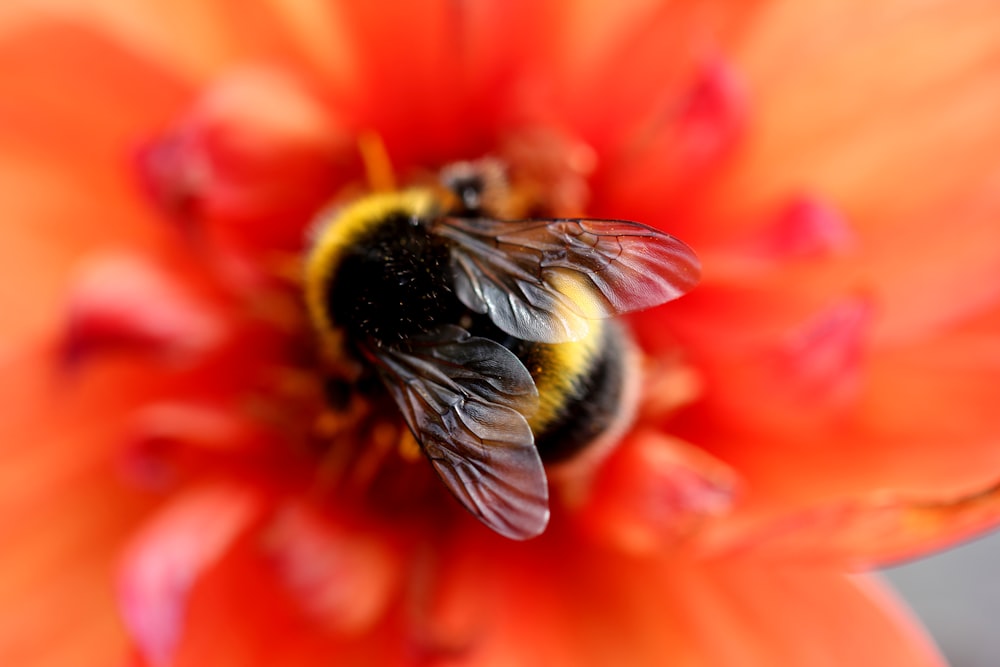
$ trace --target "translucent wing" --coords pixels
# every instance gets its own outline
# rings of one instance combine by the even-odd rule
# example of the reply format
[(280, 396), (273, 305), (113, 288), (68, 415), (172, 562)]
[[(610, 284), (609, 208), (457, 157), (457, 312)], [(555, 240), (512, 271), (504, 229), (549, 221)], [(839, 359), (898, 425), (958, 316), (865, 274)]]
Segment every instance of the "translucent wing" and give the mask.
[(521, 361), (511, 352), (494, 341), (472, 336), (460, 327), (446, 326), (432, 335), (412, 342), (406, 351), (384, 347), (371, 351), (383, 380), (428, 459), (453, 494), (472, 513), (494, 531), (514, 539), (526, 539), (542, 533), (549, 518), (547, 480), (526, 417), (535, 411), (539, 397), (533, 380)]
[(472, 311), (487, 314), (498, 328), (517, 338), (549, 344), (581, 339), (589, 328), (587, 321), (648, 308), (677, 298), (694, 287), (700, 276), (700, 265), (693, 251), (676, 238), (639, 223), (611, 220), (577, 219), (501, 221), (484, 218), (444, 218), (432, 224), (432, 231), (453, 241), (451, 259), (457, 296)]

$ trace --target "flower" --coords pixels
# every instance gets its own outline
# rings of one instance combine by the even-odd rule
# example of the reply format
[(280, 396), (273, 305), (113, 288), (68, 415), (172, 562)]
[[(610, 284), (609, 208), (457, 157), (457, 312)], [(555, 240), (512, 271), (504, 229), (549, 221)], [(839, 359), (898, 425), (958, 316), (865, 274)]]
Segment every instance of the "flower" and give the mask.
[[(935, 652), (876, 581), (850, 572), (939, 547), (996, 525), (1000, 449), (995, 447), (997, 291), (996, 87), (986, 83), (997, 50), (1000, 15), (986, 2), (839, 4), (827, 8), (766, 1), (738, 9), (719, 3), (467, 3), (181, 2), (146, 6), (108, 0), (88, 7), (18, 4), (0, 12), (0, 131), (5, 241), (3, 455), (0, 655), (9, 663), (258, 664), (654, 664), (701, 665), (940, 664)], [(590, 475), (554, 479), (553, 521), (544, 536), (521, 544), (494, 535), (458, 510), (422, 462), (397, 455), (398, 423), (330, 420), (290, 266), (315, 212), (329, 201), (485, 153), (501, 154), (552, 208), (643, 221), (682, 237), (703, 257), (704, 284), (688, 298), (628, 319), (648, 365), (636, 424)], [(333, 449), (336, 437), (365, 447)]]

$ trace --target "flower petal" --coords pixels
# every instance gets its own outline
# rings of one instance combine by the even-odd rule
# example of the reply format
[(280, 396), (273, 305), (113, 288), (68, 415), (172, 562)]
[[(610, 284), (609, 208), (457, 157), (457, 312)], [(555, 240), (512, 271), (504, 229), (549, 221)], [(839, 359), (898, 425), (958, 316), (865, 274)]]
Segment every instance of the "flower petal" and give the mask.
[(266, 459), (265, 451), (270, 452), (271, 442), (262, 443), (260, 434), (253, 431), (250, 424), (229, 406), (194, 403), (160, 403), (145, 405), (131, 418), (127, 436), (119, 454), (121, 469), (126, 480), (142, 488), (160, 490), (176, 486), (183, 479), (204, 474), (207, 470), (221, 467), (231, 474), (251, 461)]
[[(280, 510), (234, 543), (201, 579), (186, 600), (184, 634), (172, 657), (171, 667), (198, 667), (204, 665), (259, 667), (278, 665), (290, 667), (320, 667), (334, 659), (339, 664), (367, 666), (412, 664), (403, 628), (399, 626), (400, 611), (383, 605), (397, 603), (395, 566), (414, 556), (394, 547), (387, 553), (388, 543), (368, 526), (356, 531), (347, 531), (345, 525), (318, 509), (307, 509), (308, 501), (291, 498)], [(373, 600), (353, 598), (355, 592), (375, 595)]]
[(829, 255), (841, 253), (856, 246), (856, 239), (842, 213), (831, 205), (815, 197), (802, 195), (792, 199), (785, 204), (771, 223), (756, 239), (757, 250), (771, 260), (821, 258)]
[(574, 517), (586, 531), (597, 534), (599, 540), (634, 553), (647, 554), (669, 548), (696, 528), (706, 517), (718, 515), (729, 509), (737, 484), (734, 472), (696, 448), (648, 429), (634, 432), (619, 444), (599, 470), (583, 507), (574, 512)]
[(132, 531), (148, 502), (118, 484), (113, 471), (114, 444), (121, 435), (121, 425), (105, 415), (125, 413), (146, 397), (144, 388), (122, 393), (120, 382), (135, 383), (136, 374), (94, 373), (79, 380), (80, 392), (56, 391), (50, 345), (37, 344), (31, 348), (4, 352), (0, 363), (0, 460), (0, 541), (5, 545), (0, 558), (0, 600), (6, 612), (0, 627), (0, 663), (9, 664), (79, 665), (81, 660), (91, 664), (115, 664), (127, 646), (107, 583), (108, 564), (114, 560), (121, 541)]
[(194, 587), (251, 524), (260, 510), (260, 499), (243, 488), (216, 486), (202, 488), (177, 497), (133, 538), (122, 559), (118, 590), (119, 601), (127, 628), (147, 661), (154, 667), (171, 664), (185, 627), (188, 599)]
[[(577, 550), (570, 552), (533, 543), (542, 548), (517, 552), (491, 539), (448, 555), (442, 562), (443, 580), (438, 596), (419, 608), (425, 626), (418, 638), (428, 658), (450, 658), (469, 665), (505, 665), (536, 661), (540, 664), (582, 667), (612, 664), (713, 666), (768, 667), (775, 665), (944, 665), (932, 645), (874, 581), (848, 578), (823, 569), (796, 566), (774, 567), (773, 562), (734, 558), (694, 561), (676, 557), (634, 558), (605, 551)], [(502, 561), (503, 568), (489, 566)]]
[(345, 170), (359, 171), (355, 148), (345, 132), (298, 79), (279, 70), (249, 69), (232, 73), (208, 89), (195, 104), (166, 131), (144, 145), (137, 155), (138, 176), (147, 194), (166, 213), (192, 235), (205, 234), (204, 225), (218, 226), (224, 240), (272, 249), (299, 250), (307, 224), (343, 181)]
[[(54, 329), (61, 314), (57, 307), (73, 264), (88, 251), (111, 242), (121, 245), (150, 245), (164, 240), (148, 222), (146, 210), (122, 169), (129, 145), (142, 130), (160, 121), (164, 109), (178, 102), (184, 88), (169, 75), (110, 42), (76, 27), (46, 24), (0, 40), (0, 67), (7, 73), (0, 80), (0, 191), (7, 221), (0, 259), (9, 275), (19, 276), (0, 285), (0, 304), (18, 316), (2, 318), (3, 333), (16, 339)], [(130, 91), (129, 113), (121, 113), (120, 93), (123, 89)]]
[[(481, 80), (464, 69), (462, 51), (476, 43), (465, 31), (465, 21), (485, 11), (491, 15), (509, 13), (498, 4), (487, 7), (458, 5), (442, 0), (416, 4), (404, 4), (381, 1), (338, 4), (336, 14), (345, 27), (345, 40), (354, 56), (355, 74), (358, 86), (351, 98), (345, 100), (350, 116), (364, 119), (366, 128), (376, 131), (390, 151), (394, 166), (402, 169), (438, 164), (459, 155), (472, 157), (487, 150), (483, 129), (498, 114), (498, 90), (491, 91), (488, 104), (482, 104), (471, 91), (486, 89), (497, 79), (486, 72)], [(495, 30), (503, 21), (490, 26)]]
[[(1000, 19), (988, 1), (912, 3), (906, 0), (888, 0), (872, 12), (870, 6), (854, 2), (832, 3), (819, 8), (785, 1), (767, 3), (732, 41), (730, 54), (747, 79), (754, 100), (753, 125), (739, 159), (701, 202), (711, 213), (698, 233), (718, 239), (737, 222), (739, 213), (754, 210), (804, 186), (841, 205), (852, 220), (873, 228), (889, 225), (898, 237), (931, 202), (954, 201), (967, 185), (995, 172), (994, 156), (1000, 144), (992, 122), (1000, 109), (1000, 91), (990, 84), (1000, 49)], [(787, 67), (790, 54), (797, 66)]]
[(323, 627), (341, 634), (358, 634), (368, 630), (381, 618), (399, 582), (400, 566), (397, 557), (384, 537), (346, 525), (339, 525), (329, 516), (302, 505), (289, 505), (278, 514), (267, 535), (268, 553), (273, 560), (279, 577), (299, 601), (303, 609)]
[(691, 299), (706, 298), (737, 319), (692, 333), (691, 351), (707, 345), (703, 357), (704, 399), (683, 414), (678, 433), (740, 471), (747, 484), (740, 511), (752, 514), (808, 511), (819, 505), (855, 498), (866, 502), (874, 493), (889, 492), (927, 501), (970, 495), (993, 484), (1000, 466), (995, 415), (1000, 406), (995, 389), (1000, 360), (995, 353), (995, 341), (1000, 329), (997, 307), (960, 327), (905, 344), (882, 343), (876, 335), (878, 318), (887, 305), (879, 302), (877, 312), (867, 299), (847, 300), (790, 331), (764, 322), (775, 314), (768, 309), (790, 309), (790, 303), (746, 299), (725, 303), (707, 289)]
[[(301, 34), (328, 34), (321, 24), (312, 26), (312, 31), (303, 31), (286, 2), (262, 1), (251, 6), (228, 0), (218, 0), (208, 3), (192, 0), (152, 1), (139, 4), (117, 0), (97, 0), (81, 3), (70, 0), (47, 0), (43, 2), (13, 0), (0, 8), (0, 25), (13, 31), (42, 22), (63, 22), (106, 35), (110, 39), (122, 44), (133, 54), (169, 65), (179, 75), (192, 81), (207, 80), (235, 61), (249, 59), (279, 61), (302, 66), (314, 62), (314, 58), (306, 58), (299, 45)], [(298, 14), (309, 11), (307, 2), (296, 2)], [(326, 47), (327, 54), (336, 47), (336, 42)], [(317, 51), (314, 44), (308, 53), (314, 55)]]
[(1000, 483), (966, 496), (944, 499), (937, 495), (925, 500), (885, 494), (875, 497), (828, 504), (726, 537), (713, 545), (711, 536), (704, 541), (709, 550), (727, 552), (748, 551), (759, 557), (795, 561), (831, 562), (856, 568), (882, 566), (951, 546), (961, 540), (982, 534), (1000, 524)]
[(226, 324), (219, 311), (185, 291), (175, 278), (159, 267), (141, 257), (122, 254), (94, 258), (82, 268), (69, 297), (68, 314), (62, 354), (64, 364), (74, 365), (96, 353), (112, 351), (137, 351), (174, 362), (188, 360), (210, 350), (219, 344), (225, 335)]

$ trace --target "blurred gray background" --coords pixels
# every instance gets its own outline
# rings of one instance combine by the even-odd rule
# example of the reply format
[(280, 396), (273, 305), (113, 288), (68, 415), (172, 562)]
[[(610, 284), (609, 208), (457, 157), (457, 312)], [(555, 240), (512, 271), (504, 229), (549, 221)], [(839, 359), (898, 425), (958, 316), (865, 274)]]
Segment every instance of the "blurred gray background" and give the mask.
[(952, 667), (1000, 667), (1000, 532), (926, 559), (886, 570), (887, 577), (928, 628)]

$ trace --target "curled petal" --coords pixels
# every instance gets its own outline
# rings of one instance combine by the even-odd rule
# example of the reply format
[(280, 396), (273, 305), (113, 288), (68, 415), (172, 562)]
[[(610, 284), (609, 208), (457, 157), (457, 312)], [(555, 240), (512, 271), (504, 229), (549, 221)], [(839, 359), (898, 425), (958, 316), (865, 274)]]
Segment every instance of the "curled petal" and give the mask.
[(858, 297), (835, 304), (789, 335), (773, 358), (775, 374), (781, 378), (781, 384), (793, 399), (809, 404), (813, 409), (847, 400), (855, 395), (859, 387), (864, 351), (875, 309), (868, 299)]
[(266, 534), (267, 552), (278, 571), (279, 576), (303, 609), (323, 627), (343, 634), (357, 634), (369, 629), (381, 616), (398, 584), (400, 564), (387, 541), (371, 531), (362, 531), (338, 523), (333, 519), (303, 505), (289, 505), (279, 512)]
[(159, 403), (145, 407), (133, 418), (122, 453), (121, 461), (125, 475), (131, 481), (146, 488), (162, 488), (176, 481), (179, 474), (186, 468), (204, 468), (209, 461), (227, 455), (246, 455), (259, 449), (259, 440), (244, 419), (239, 419), (233, 411), (224, 407), (190, 403)]
[(860, 242), (856, 232), (839, 208), (817, 196), (801, 194), (787, 199), (777, 209), (766, 214), (759, 226), (748, 234), (739, 233), (734, 241), (717, 243), (702, 254), (707, 274), (715, 284), (741, 286), (756, 281), (769, 281), (784, 291), (809, 293), (823, 285), (825, 268), (842, 281), (847, 276), (844, 263), (832, 267), (817, 260), (842, 259), (859, 249)]
[(684, 100), (678, 117), (677, 132), (679, 143), (678, 151), (683, 154), (684, 160), (690, 164), (701, 165), (723, 154), (740, 135), (745, 124), (747, 112), (746, 93), (742, 83), (732, 66), (722, 58), (714, 58), (704, 63), (697, 72)]
[(304, 226), (333, 193), (354, 150), (351, 143), (315, 98), (296, 80), (269, 70), (248, 70), (234, 74), (210, 88), (192, 109), (169, 129), (139, 149), (136, 163), (141, 184), (154, 202), (182, 226), (192, 232), (205, 233), (208, 225), (233, 244), (294, 249), (301, 245)]
[(646, 358), (642, 376), (643, 385), (639, 407), (640, 419), (653, 423), (664, 420), (681, 408), (692, 403), (701, 397), (704, 391), (704, 380), (695, 367), (677, 358)]
[(127, 547), (121, 562), (118, 583), (118, 599), (127, 629), (144, 657), (152, 667), (169, 666), (182, 636), (189, 597), (193, 588), (251, 524), (260, 510), (260, 499), (243, 488), (218, 486), (201, 488), (178, 497), (138, 533)]
[(695, 447), (650, 430), (640, 430), (623, 441), (598, 472), (589, 496), (579, 514), (583, 526), (630, 552), (649, 553), (690, 533), (706, 517), (723, 513), (729, 508), (739, 483), (732, 470)]
[(810, 259), (844, 252), (854, 246), (857, 240), (852, 230), (839, 210), (818, 198), (803, 195), (792, 199), (784, 205), (758, 239), (759, 250), (771, 259)]
[(214, 347), (224, 339), (226, 326), (220, 312), (187, 291), (173, 276), (144, 258), (123, 254), (94, 258), (82, 268), (70, 294), (66, 327), (61, 351), (63, 364), (72, 365), (98, 352), (133, 350), (174, 362), (185, 361)]
[(621, 142), (607, 174), (614, 184), (600, 190), (603, 197), (595, 196), (595, 211), (636, 220), (697, 240), (697, 233), (676, 228), (685, 217), (679, 214), (689, 203), (689, 198), (708, 174), (712, 173), (731, 156), (743, 137), (748, 115), (745, 87), (735, 68), (720, 55), (704, 61), (691, 72), (686, 86), (673, 92), (670, 97), (653, 115), (638, 126), (631, 137)]
[[(800, 317), (804, 307), (780, 302), (754, 301), (752, 294), (735, 307), (751, 309), (738, 318), (747, 325), (740, 330), (735, 323), (730, 330), (718, 330), (713, 333), (719, 338), (711, 343), (721, 350), (711, 362), (720, 364), (717, 368), (706, 367), (706, 386), (710, 387), (713, 409), (724, 411), (729, 422), (722, 430), (731, 434), (731, 428), (748, 428), (775, 438), (814, 441), (822, 435), (813, 430), (849, 415), (858, 405), (864, 389), (872, 330), (876, 309), (871, 300), (864, 296), (845, 297), (794, 325), (774, 321), (764, 324), (752, 318), (755, 307), (761, 321), (774, 314), (762, 310), (770, 306), (779, 311), (782, 320)], [(698, 441), (704, 445), (705, 437), (702, 433)]]
[(715, 552), (745, 552), (764, 557), (799, 561), (831, 561), (837, 565), (859, 568), (887, 564), (947, 547), (996, 527), (1000, 522), (1000, 482), (987, 488), (954, 498), (920, 499), (898, 493), (827, 504), (740, 532), (739, 536), (725, 538), (709, 548)]

